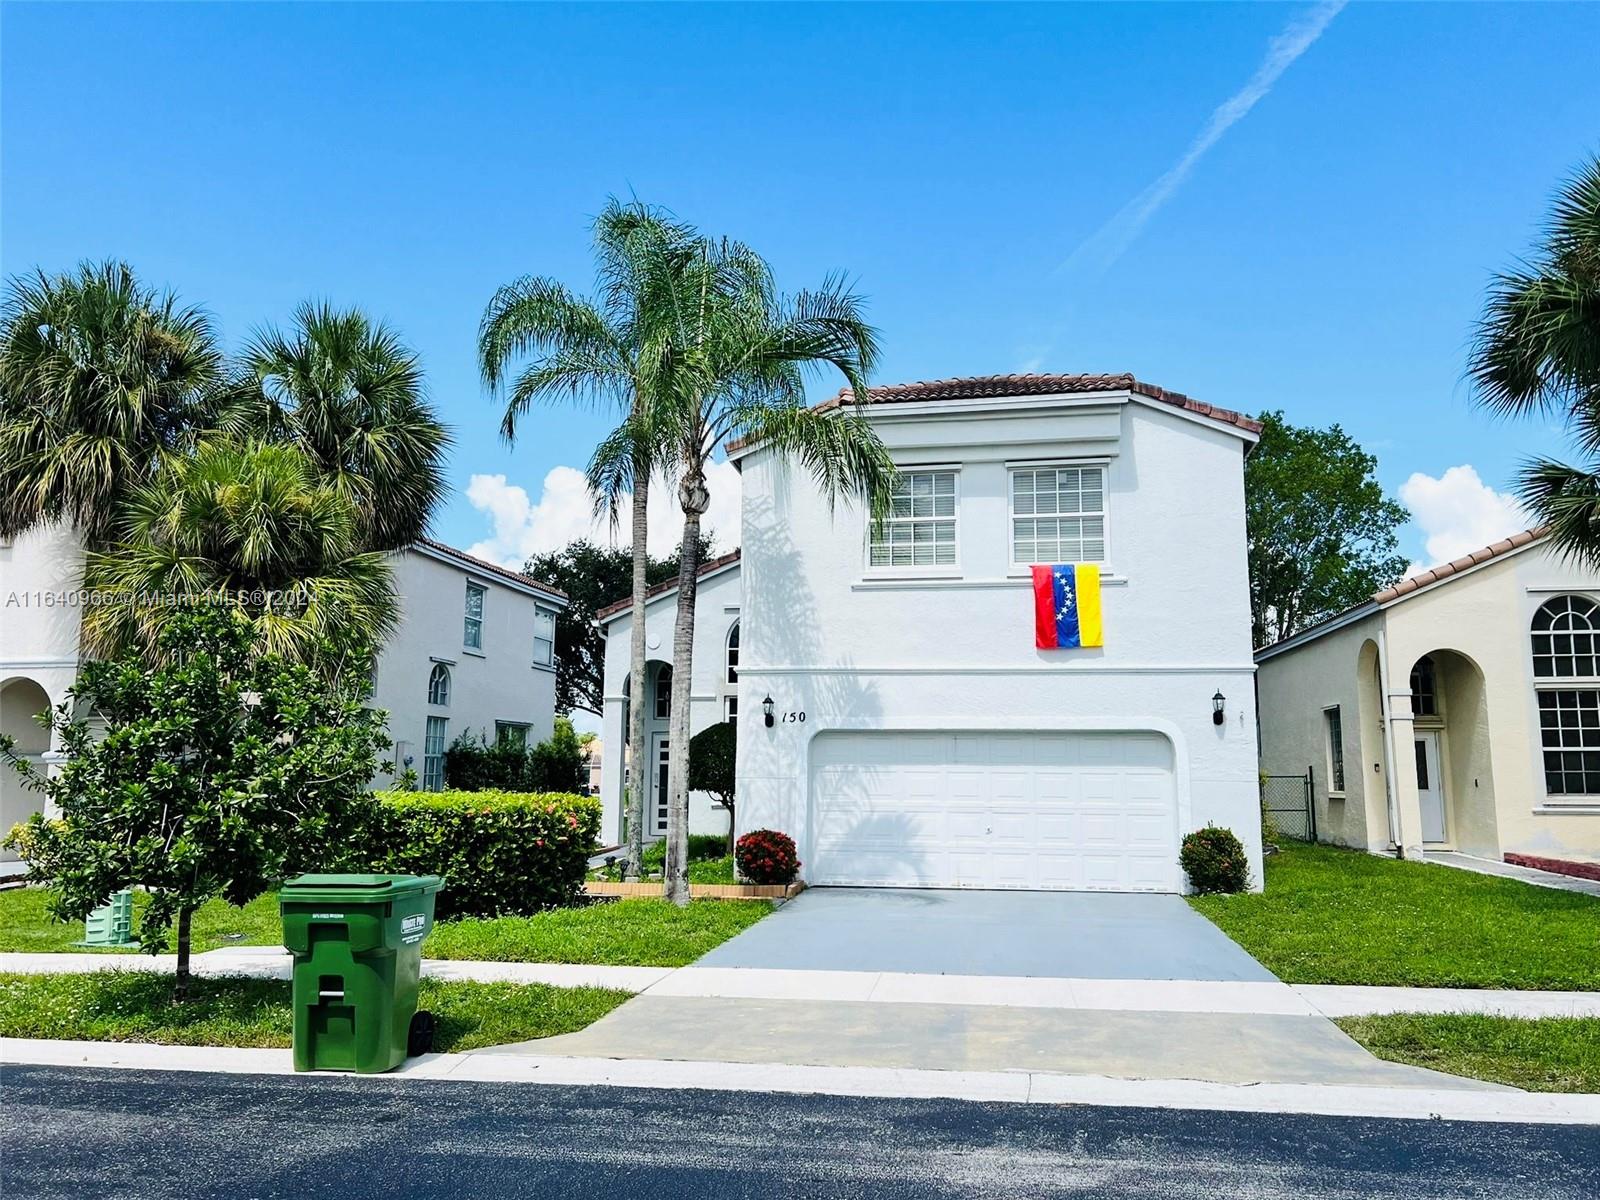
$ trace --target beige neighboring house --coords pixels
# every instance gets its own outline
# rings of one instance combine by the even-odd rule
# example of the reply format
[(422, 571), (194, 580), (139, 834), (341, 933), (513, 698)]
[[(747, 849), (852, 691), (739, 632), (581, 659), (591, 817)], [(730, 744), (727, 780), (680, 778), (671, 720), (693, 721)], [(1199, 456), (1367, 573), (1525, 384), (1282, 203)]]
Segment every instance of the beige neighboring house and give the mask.
[(1517, 535), (1377, 593), (1370, 601), (1256, 653), (1262, 768), (1266, 774), (1313, 774), (1318, 839), (1417, 859), (1427, 852), (1452, 850), (1493, 859), (1517, 855), (1586, 862), (1600, 862), (1600, 573), (1560, 554), (1541, 530)]

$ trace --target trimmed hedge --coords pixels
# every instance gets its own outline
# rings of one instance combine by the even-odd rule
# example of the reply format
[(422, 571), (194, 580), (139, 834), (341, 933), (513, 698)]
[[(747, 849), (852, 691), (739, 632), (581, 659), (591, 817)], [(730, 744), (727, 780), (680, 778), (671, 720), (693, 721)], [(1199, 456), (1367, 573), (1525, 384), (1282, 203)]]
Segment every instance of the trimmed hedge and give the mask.
[(1180, 853), (1180, 863), (1198, 894), (1237, 893), (1246, 890), (1249, 884), (1249, 866), (1244, 847), (1236, 835), (1226, 828), (1209, 825), (1203, 829), (1190, 833), (1183, 838)]
[(602, 807), (598, 798), (563, 793), (447, 792), (380, 792), (368, 832), (367, 868), (377, 872), (441, 875), (446, 883), (438, 897), (436, 917), (522, 915), (576, 902), (582, 892), (588, 860), (598, 839)]
[(735, 854), (738, 871), (743, 878), (754, 884), (788, 884), (794, 880), (801, 865), (793, 839), (779, 831), (762, 829), (746, 833), (737, 840)]

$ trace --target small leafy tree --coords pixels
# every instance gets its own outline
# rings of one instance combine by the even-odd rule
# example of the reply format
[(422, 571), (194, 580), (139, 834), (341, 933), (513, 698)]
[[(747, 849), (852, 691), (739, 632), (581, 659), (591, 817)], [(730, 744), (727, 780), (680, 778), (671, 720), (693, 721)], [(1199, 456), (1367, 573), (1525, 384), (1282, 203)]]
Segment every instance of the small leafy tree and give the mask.
[(689, 774), (688, 785), (691, 791), (704, 791), (710, 793), (721, 807), (726, 809), (729, 818), (728, 855), (734, 853), (734, 823), (736, 744), (736, 726), (730, 722), (720, 722), (709, 726), (691, 738), (689, 745)]
[[(7, 840), (25, 851), (33, 876), (51, 884), (54, 916), (79, 921), (116, 891), (138, 885), (151, 894), (138, 931), (144, 950), (160, 953), (176, 923), (177, 971), (174, 999), (188, 997), (191, 917), (196, 907), (217, 897), (243, 905), (287, 875), (331, 867), (369, 809), (366, 785), (378, 767), (378, 753), (390, 745), (380, 714), (363, 708), (367, 687), (355, 671), (336, 684), (274, 655), (252, 653), (251, 625), (234, 609), (202, 608), (179, 612), (163, 631), (163, 665), (151, 668), (136, 654), (85, 663), (67, 704), (47, 716), (68, 759), (56, 777), (46, 777), (14, 753), (9, 739), (0, 742), (0, 752), (61, 813), (58, 820), (36, 814)], [(73, 708), (94, 717), (94, 725), (70, 715)]]
[(1396, 581), (1404, 573), (1406, 558), (1398, 552), (1397, 529), (1410, 518), (1404, 506), (1386, 497), (1375, 475), (1376, 460), (1336, 424), (1326, 429), (1294, 427), (1278, 412), (1265, 412), (1260, 442), (1245, 463), (1245, 489), (1253, 640), (1257, 647), (1275, 642), (1366, 599)]

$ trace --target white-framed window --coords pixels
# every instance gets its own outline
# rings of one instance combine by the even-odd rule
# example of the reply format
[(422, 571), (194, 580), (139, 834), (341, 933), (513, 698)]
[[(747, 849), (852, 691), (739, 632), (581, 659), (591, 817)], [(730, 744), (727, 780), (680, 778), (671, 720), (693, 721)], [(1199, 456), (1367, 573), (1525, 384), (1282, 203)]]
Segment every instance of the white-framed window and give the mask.
[(534, 625), (533, 661), (536, 666), (551, 666), (554, 662), (554, 655), (556, 616), (553, 611), (539, 607), (535, 612)]
[(1546, 792), (1552, 798), (1591, 798), (1600, 796), (1600, 643), (1600, 604), (1584, 595), (1560, 595), (1547, 600), (1534, 614), (1530, 634)]
[(514, 747), (520, 750), (525, 750), (528, 744), (529, 724), (520, 722), (498, 721), (495, 724), (496, 741), (497, 745)]
[(1329, 793), (1334, 794), (1341, 794), (1345, 792), (1346, 784), (1341, 710), (1339, 706), (1332, 706), (1324, 709), (1327, 758), (1327, 766), (1329, 774)]
[(725, 681), (727, 685), (736, 686), (738, 682), (738, 670), (740, 643), (740, 622), (735, 619), (728, 633), (725, 645)]
[(447, 743), (448, 718), (431, 716), (426, 719), (422, 781), (423, 790), (440, 791), (444, 786), (444, 759)]
[(464, 647), (482, 650), (482, 641), (485, 587), (469, 581), (466, 585), (464, 623)]
[(735, 694), (724, 697), (724, 720), (729, 723), (736, 723), (738, 708), (738, 698)]
[(427, 695), (429, 705), (442, 706), (449, 706), (451, 680), (449, 668), (446, 664), (436, 663), (429, 674)]
[(1018, 466), (1010, 469), (1009, 500), (1012, 565), (1068, 563), (1103, 563), (1107, 561), (1107, 524), (1104, 464), (1060, 464)]
[(673, 673), (670, 665), (664, 664), (657, 670), (654, 693), (654, 716), (656, 720), (669, 720), (671, 713), (671, 693)]
[(869, 541), (869, 566), (876, 568), (954, 567), (958, 564), (957, 515), (959, 497), (957, 473), (954, 469), (905, 470), (897, 476), (893, 489), (889, 516), (872, 523)]

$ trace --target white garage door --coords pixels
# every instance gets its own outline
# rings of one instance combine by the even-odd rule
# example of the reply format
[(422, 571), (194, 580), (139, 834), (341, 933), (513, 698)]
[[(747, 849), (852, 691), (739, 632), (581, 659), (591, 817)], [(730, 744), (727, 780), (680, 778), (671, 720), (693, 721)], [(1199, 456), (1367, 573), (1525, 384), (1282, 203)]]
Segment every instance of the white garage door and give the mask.
[(1136, 733), (1033, 733), (823, 733), (813, 741), (811, 790), (812, 858), (804, 874), (813, 884), (1167, 892), (1178, 890), (1176, 797), (1170, 744), (1160, 735)]

